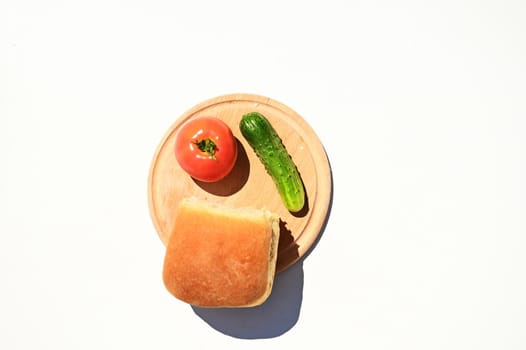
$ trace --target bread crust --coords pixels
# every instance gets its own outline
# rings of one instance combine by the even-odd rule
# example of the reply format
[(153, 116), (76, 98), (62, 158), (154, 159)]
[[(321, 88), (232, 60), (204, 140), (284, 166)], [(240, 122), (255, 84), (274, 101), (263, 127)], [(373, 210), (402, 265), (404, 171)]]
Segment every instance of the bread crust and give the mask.
[(267, 299), (271, 291), (274, 278), (279, 236), (278, 216), (266, 211), (243, 208), (233, 208), (192, 198), (182, 200), (177, 209), (172, 232), (167, 246), (163, 269), (163, 280), (167, 290), (177, 298), (192, 305), (203, 307), (246, 307), (259, 305)]

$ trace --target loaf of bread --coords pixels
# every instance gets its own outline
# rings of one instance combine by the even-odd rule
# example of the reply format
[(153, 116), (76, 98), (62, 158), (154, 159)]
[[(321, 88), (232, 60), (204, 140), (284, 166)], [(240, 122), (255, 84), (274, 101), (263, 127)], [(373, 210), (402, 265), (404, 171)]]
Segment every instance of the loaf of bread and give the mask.
[(172, 233), (168, 241), (163, 270), (163, 280), (167, 290), (177, 298), (192, 305), (203, 307), (248, 307), (262, 304), (271, 293), (275, 273), (279, 235), (279, 216), (267, 211), (248, 208), (236, 208), (195, 198), (187, 198), (180, 202), (176, 211)]

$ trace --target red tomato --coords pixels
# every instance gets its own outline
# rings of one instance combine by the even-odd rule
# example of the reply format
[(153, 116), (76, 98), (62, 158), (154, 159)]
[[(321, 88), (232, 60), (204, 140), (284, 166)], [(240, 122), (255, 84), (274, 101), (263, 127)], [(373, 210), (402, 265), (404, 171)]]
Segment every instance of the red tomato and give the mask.
[(219, 119), (214, 117), (206, 117), (204, 116), (191, 119), (181, 126), (176, 137), (175, 144), (175, 155), (177, 160), (180, 165), (189, 175), (198, 180), (205, 182), (214, 182), (223, 179), (233, 168), (237, 158), (237, 144), (231, 130), (226, 123)]

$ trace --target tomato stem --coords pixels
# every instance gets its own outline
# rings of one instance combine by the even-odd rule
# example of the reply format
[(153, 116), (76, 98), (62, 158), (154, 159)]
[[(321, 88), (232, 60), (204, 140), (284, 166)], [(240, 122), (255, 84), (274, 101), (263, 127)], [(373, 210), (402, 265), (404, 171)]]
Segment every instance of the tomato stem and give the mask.
[(194, 143), (199, 149), (201, 151), (209, 155), (210, 157), (211, 158), (215, 160), (216, 159), (215, 154), (217, 147), (213, 140), (209, 138), (205, 138), (207, 139), (199, 140), (195, 141)]

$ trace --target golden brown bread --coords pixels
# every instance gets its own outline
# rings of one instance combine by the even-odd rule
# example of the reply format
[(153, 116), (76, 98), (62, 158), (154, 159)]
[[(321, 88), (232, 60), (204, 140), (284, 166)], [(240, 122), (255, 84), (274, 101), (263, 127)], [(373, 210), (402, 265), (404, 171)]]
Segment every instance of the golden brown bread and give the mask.
[(177, 209), (172, 233), (168, 241), (163, 270), (163, 280), (166, 287), (176, 298), (193, 305), (204, 307), (247, 307), (262, 304), (268, 297), (272, 289), (275, 271), (279, 236), (279, 217), (267, 211), (244, 208), (233, 208), (193, 198), (182, 200)]

